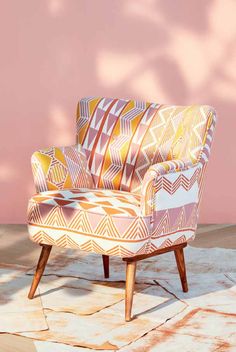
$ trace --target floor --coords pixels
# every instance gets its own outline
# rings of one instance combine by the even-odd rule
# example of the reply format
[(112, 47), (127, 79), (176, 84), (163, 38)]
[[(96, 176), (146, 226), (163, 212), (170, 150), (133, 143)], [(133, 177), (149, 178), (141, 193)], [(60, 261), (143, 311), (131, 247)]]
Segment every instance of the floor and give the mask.
[(186, 250), (186, 259), (190, 291), (186, 294), (182, 294), (172, 252), (155, 259), (151, 258), (139, 264), (138, 270), (134, 308), (135, 319), (130, 323), (123, 322), (124, 291), (124, 264), (118, 259), (112, 257), (110, 270), (111, 276), (109, 280), (103, 280), (101, 259), (98, 255), (88, 254), (77, 251), (53, 249), (47, 269), (35, 299), (29, 302), (26, 298), (32, 276), (32, 268), (39, 257), (39, 247), (30, 241), (27, 236), (27, 228), (23, 225), (0, 225), (0, 352), (29, 352), (33, 351), (44, 352), (73, 352), (102, 350), (139, 351), (170, 351), (182, 349), (182, 351), (236, 351), (236, 225), (199, 225), (196, 238)]

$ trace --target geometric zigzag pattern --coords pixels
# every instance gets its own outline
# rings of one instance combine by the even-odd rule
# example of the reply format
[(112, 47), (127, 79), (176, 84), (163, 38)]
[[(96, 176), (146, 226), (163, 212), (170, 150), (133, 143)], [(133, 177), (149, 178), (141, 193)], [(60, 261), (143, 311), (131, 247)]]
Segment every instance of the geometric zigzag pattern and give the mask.
[(200, 169), (196, 169), (190, 179), (185, 176), (184, 173), (180, 173), (177, 178), (174, 182), (169, 181), (168, 178), (164, 177), (164, 176), (159, 178), (156, 183), (154, 187), (155, 187), (155, 192), (157, 192), (162, 189), (163, 189), (170, 194), (175, 194), (176, 190), (180, 188), (180, 186), (187, 191), (188, 191), (193, 187), (194, 183), (198, 180), (200, 171)]
[(171, 233), (175, 232), (174, 240), (175, 244), (179, 238), (185, 238), (186, 240), (194, 235), (196, 220), (196, 208), (194, 204), (164, 211), (159, 211), (155, 219), (154, 224), (151, 224), (151, 216), (144, 216), (140, 214), (140, 196), (136, 196), (129, 193), (118, 191), (98, 190), (91, 190), (87, 191), (78, 189), (76, 190), (68, 190), (43, 192), (35, 196), (30, 200), (28, 210), (28, 218), (29, 230), (32, 240), (39, 243), (43, 243), (52, 244), (63, 247), (80, 248), (80, 249), (122, 256), (130, 256), (148, 251), (157, 246), (156, 240), (158, 239), (158, 248), (161, 248), (168, 243), (172, 243), (173, 239)]
[(38, 151), (33, 154), (31, 160), (34, 179), (37, 193), (49, 190), (53, 190), (62, 189), (84, 187), (93, 188), (93, 182), (92, 177), (87, 166), (87, 161), (83, 149), (78, 145), (73, 146), (61, 147), (52, 147), (48, 149)]
[(157, 249), (167, 247), (193, 239), (196, 229), (204, 174), (209, 156), (216, 119), (214, 110), (207, 106), (173, 106), (119, 99), (89, 97), (79, 101), (77, 113), (77, 145), (68, 147), (54, 147), (34, 153), (32, 157), (32, 165), (37, 194), (29, 200), (28, 219), (30, 237), (34, 242), (49, 244), (110, 255), (125, 257), (149, 253)]
[[(213, 132), (215, 127), (216, 119), (215, 113), (211, 110), (204, 119), (205, 123), (204, 129), (205, 134), (197, 139), (203, 144), (196, 148), (198, 151), (197, 159), (194, 163), (188, 154), (189, 150), (186, 150), (186, 155), (182, 155), (182, 159), (175, 159), (153, 164), (146, 173), (142, 183), (142, 194), (141, 203), (142, 213), (146, 215), (153, 214), (154, 211), (162, 208), (161, 202), (159, 200), (161, 193), (162, 197), (162, 202), (168, 199), (176, 208), (181, 201), (181, 197), (186, 197), (186, 191), (190, 197), (186, 199), (186, 205), (194, 201), (199, 206), (202, 193), (202, 185), (203, 177), (206, 167), (212, 142)], [(191, 190), (195, 184), (198, 192), (195, 194), (195, 198)], [(169, 195), (173, 196), (170, 198), (167, 196)], [(192, 196), (195, 199), (191, 199)], [(195, 228), (197, 223), (196, 221)]]
[(84, 251), (91, 252), (113, 256), (126, 257), (131, 257), (135, 255), (144, 254), (150, 253), (158, 249), (164, 248), (186, 242), (194, 239), (194, 232), (190, 231), (183, 231), (183, 234), (177, 232), (177, 236), (170, 236), (165, 239), (159, 239), (159, 244), (157, 241), (150, 242), (146, 241), (141, 243), (133, 243), (132, 246), (127, 246), (122, 242), (118, 243), (113, 241), (109, 242), (109, 247), (104, 242), (100, 244), (99, 240), (82, 238), (84, 239), (80, 242), (78, 238), (74, 238), (71, 234), (65, 231), (58, 234), (58, 230), (54, 230), (51, 233), (49, 230), (39, 229), (34, 228), (36, 227), (29, 226), (30, 238), (35, 242), (39, 244), (43, 244), (54, 245), (59, 247), (79, 249)]
[(37, 194), (31, 198), (30, 203), (50, 208), (64, 207), (66, 209), (72, 209), (72, 211), (89, 211), (98, 214), (107, 215), (128, 216), (140, 216), (140, 195), (132, 194), (131, 193), (113, 190), (87, 189), (84, 188), (80, 189), (66, 189), (58, 191), (48, 191)]
[[(127, 241), (143, 241), (149, 237), (149, 230), (150, 216), (141, 216), (140, 211), (140, 197), (136, 197), (128, 193), (118, 191), (112, 192), (114, 196), (103, 195), (107, 193), (106, 190), (98, 192), (94, 190), (87, 191), (78, 189), (69, 191), (67, 190), (57, 192), (54, 198), (55, 192), (44, 192), (31, 198), (28, 209), (28, 223), (32, 225), (65, 230), (67, 229), (79, 234), (80, 233), (90, 236), (97, 236), (109, 239), (113, 238), (118, 240)], [(91, 203), (86, 201), (91, 200)]]
[(77, 115), (77, 142), (83, 146), (88, 162), (90, 171), (94, 180), (95, 187), (109, 189), (117, 189), (132, 192), (140, 192), (142, 180), (149, 167), (154, 164), (177, 159), (185, 159), (194, 163), (198, 162), (202, 147), (206, 142), (206, 128), (212, 125), (214, 112), (211, 107), (198, 105), (188, 106), (177, 106), (118, 99), (92, 97), (81, 99), (78, 104)]

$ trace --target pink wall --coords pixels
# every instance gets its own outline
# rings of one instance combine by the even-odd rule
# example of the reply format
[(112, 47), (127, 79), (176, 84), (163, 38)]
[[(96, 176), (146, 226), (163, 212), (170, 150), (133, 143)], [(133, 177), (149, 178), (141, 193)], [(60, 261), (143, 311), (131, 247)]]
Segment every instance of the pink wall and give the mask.
[(74, 143), (75, 129), (75, 109), (78, 98), (87, 95), (102, 95), (116, 97), (129, 97), (164, 103), (186, 104), (193, 103), (205, 103), (214, 106), (218, 113), (217, 133), (208, 170), (201, 212), (201, 222), (216, 223), (236, 222), (236, 201), (235, 197), (236, 169), (236, 121), (236, 24), (235, 20), (236, 6), (235, 0), (175, 0), (156, 1), (151, 0), (20, 0), (0, 0), (1, 9), (0, 28), (0, 109), (1, 127), (0, 200), (1, 204), (0, 221), (7, 223), (25, 223), (27, 200), (34, 191), (30, 166), (30, 156), (34, 150), (52, 145), (68, 145)]

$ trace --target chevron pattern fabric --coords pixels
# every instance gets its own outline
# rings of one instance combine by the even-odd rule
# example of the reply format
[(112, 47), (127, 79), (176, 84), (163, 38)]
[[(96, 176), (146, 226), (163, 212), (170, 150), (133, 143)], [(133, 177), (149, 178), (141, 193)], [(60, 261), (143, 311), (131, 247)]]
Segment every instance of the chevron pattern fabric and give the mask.
[(77, 112), (77, 146), (54, 148), (34, 153), (32, 159), (33, 172), (37, 193), (29, 202), (28, 213), (29, 230), (31, 239), (36, 242), (74, 248), (110, 255), (128, 257), (152, 252), (160, 248), (171, 246), (193, 239), (197, 225), (203, 178), (210, 152), (216, 118), (214, 110), (207, 106), (173, 106), (119, 99), (89, 97), (79, 100)]
[(91, 248), (96, 252), (107, 253), (120, 256), (131, 255), (138, 251), (143, 252), (149, 237), (150, 220), (150, 216), (141, 216), (140, 209), (140, 196), (131, 194), (126, 192), (110, 190), (96, 190), (75, 189), (71, 190), (51, 191), (41, 193), (32, 197), (29, 203), (28, 214), (28, 218), (30, 234), (34, 241), (53, 244), (65, 247), (75, 247), (85, 250)]

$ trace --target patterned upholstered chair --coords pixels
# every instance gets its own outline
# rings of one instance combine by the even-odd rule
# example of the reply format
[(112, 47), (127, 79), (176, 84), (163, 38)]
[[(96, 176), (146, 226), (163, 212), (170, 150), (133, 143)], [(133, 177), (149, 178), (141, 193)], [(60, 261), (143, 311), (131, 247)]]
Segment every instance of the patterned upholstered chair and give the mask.
[(131, 320), (131, 313), (137, 261), (170, 251), (174, 251), (183, 291), (188, 291), (183, 250), (189, 241), (194, 239), (197, 223), (202, 187), (203, 175), (208, 161), (215, 121), (215, 112), (210, 106), (172, 106), (118, 99), (100, 98), (84, 98), (78, 103), (77, 118), (77, 144), (69, 147), (55, 147), (35, 152), (32, 157), (32, 166), (37, 193), (29, 200), (28, 215), (28, 227), (31, 240), (43, 246), (28, 298), (33, 298), (53, 245), (61, 247), (72, 248), (102, 254), (105, 278), (109, 277), (109, 256), (120, 256), (126, 263), (125, 321)]

